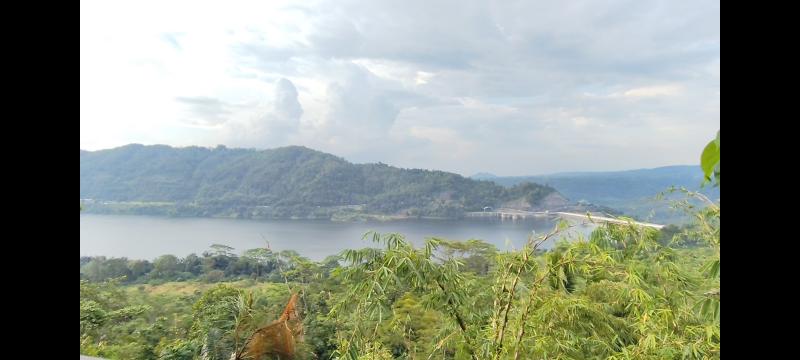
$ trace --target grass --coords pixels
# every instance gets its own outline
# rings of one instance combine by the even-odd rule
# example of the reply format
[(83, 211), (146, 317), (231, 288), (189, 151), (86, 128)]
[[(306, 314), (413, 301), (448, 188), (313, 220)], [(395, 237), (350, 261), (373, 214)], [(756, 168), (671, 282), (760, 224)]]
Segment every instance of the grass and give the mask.
[(208, 283), (197, 281), (183, 281), (167, 282), (159, 285), (141, 284), (134, 284), (126, 286), (126, 291), (130, 293), (144, 293), (149, 296), (166, 295), (190, 295), (204, 292), (218, 285), (225, 284), (246, 290), (255, 291), (272, 291), (286, 289), (286, 285), (281, 283), (276, 283), (258, 282), (251, 280), (238, 280), (240, 281)]

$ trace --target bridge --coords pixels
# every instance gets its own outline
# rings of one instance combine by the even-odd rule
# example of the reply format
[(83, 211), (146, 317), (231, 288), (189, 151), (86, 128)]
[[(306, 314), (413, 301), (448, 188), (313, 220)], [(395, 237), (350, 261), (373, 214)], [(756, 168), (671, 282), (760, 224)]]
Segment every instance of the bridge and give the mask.
[(502, 219), (519, 219), (543, 217), (559, 217), (569, 219), (584, 219), (602, 223), (630, 224), (657, 229), (661, 229), (665, 225), (650, 223), (640, 222), (608, 217), (583, 214), (579, 213), (563, 212), (537, 211), (539, 212), (510, 209), (498, 209), (493, 211), (474, 212), (465, 213), (467, 217), (498, 217)]

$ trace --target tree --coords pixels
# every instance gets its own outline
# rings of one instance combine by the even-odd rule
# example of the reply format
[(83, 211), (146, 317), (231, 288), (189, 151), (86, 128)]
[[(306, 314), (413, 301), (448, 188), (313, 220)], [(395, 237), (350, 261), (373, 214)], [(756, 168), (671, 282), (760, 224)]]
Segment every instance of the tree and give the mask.
[(149, 261), (145, 260), (128, 260), (127, 266), (130, 272), (130, 280), (134, 281), (148, 274), (153, 269), (153, 265)]
[(237, 306), (244, 292), (228, 285), (220, 285), (206, 292), (192, 307), (192, 315), (193, 321), (190, 332), (190, 339), (199, 345), (198, 350), (203, 358), (212, 359), (227, 360), (235, 350), (235, 345), (234, 331), (237, 326), (237, 316), (239, 312)]
[(181, 269), (180, 264), (178, 258), (173, 255), (163, 255), (155, 259), (153, 263), (153, 271), (155, 276), (166, 279), (173, 278)]
[(100, 282), (108, 279), (117, 278), (123, 278), (127, 280), (131, 280), (132, 273), (128, 266), (128, 260), (125, 258), (113, 258), (109, 259), (101, 256), (92, 258), (86, 265), (82, 266), (81, 271), (90, 281)]
[(196, 276), (202, 272), (202, 260), (195, 254), (193, 253), (180, 260), (182, 267), (181, 271), (185, 272), (190, 273)]
[(106, 349), (103, 345), (103, 338), (113, 333), (116, 327), (133, 320), (149, 310), (147, 306), (129, 304), (124, 292), (119, 288), (120, 278), (97, 283), (91, 283), (84, 280), (80, 280), (80, 310), (81, 354), (104, 355), (111, 349)]
[(220, 244), (213, 244), (209, 247), (212, 249), (211, 254), (214, 256), (220, 256), (233, 257), (237, 256), (233, 253), (234, 248), (226, 245)]
[(261, 248), (247, 250), (244, 254), (243, 257), (251, 261), (255, 264), (255, 276), (260, 277), (265, 274), (272, 272), (277, 266), (277, 262), (276, 255), (269, 249)]

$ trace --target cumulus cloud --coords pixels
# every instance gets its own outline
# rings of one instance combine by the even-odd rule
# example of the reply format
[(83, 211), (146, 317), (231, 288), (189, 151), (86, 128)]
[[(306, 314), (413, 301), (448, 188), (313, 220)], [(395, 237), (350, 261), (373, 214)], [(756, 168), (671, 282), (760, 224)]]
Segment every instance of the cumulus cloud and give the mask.
[(297, 134), (300, 124), (300, 120), (303, 114), (303, 109), (298, 99), (297, 89), (291, 81), (285, 78), (281, 78), (274, 85), (272, 96), (261, 104), (252, 109), (248, 109), (239, 113), (234, 120), (227, 124), (223, 130), (226, 134), (226, 141), (234, 146), (265, 148), (288, 145)]
[[(89, 106), (91, 98), (106, 99), (93, 75), (129, 73), (130, 59), (110, 58), (108, 54), (128, 54), (157, 72), (141, 85), (141, 91), (168, 98), (181, 110), (180, 124), (207, 129), (196, 143), (259, 147), (299, 144), (334, 153), (356, 161), (378, 161), (408, 167), (437, 168), (469, 174), (482, 171), (516, 175), (557, 171), (619, 169), (696, 162), (697, 154), (719, 127), (720, 42), (719, 0), (654, 2), (623, 0), (535, 1), (520, 0), (496, 1), (467, 0), (383, 2), (363, 0), (319, 0), (308, 2), (288, 0), (276, 2), (247, 2), (221, 8), (198, 5), (192, 16), (168, 16), (186, 4), (169, 5), (151, 24), (150, 38), (133, 31), (140, 24), (121, 16), (134, 10), (146, 15), (154, 3), (106, 17), (87, 16), (82, 3), (81, 50), (82, 143), (92, 143), (88, 124), (106, 114)], [(105, 53), (108, 39), (124, 39), (125, 48)], [(152, 111), (170, 115), (176, 111), (153, 101)], [(188, 134), (173, 142), (192, 142)]]
[(281, 119), (290, 122), (295, 123), (299, 120), (303, 113), (302, 107), (298, 100), (298, 93), (293, 83), (287, 79), (281, 78), (276, 84), (273, 108), (275, 116)]
[(326, 125), (335, 128), (334, 132), (362, 132), (366, 135), (373, 134), (384, 134), (392, 126), (399, 111), (398, 97), (393, 96), (393, 90), (382, 88), (380, 82), (371, 72), (357, 65), (346, 64), (341, 70), (344, 75), (342, 79), (329, 85), (327, 92), (329, 113), (326, 119)]

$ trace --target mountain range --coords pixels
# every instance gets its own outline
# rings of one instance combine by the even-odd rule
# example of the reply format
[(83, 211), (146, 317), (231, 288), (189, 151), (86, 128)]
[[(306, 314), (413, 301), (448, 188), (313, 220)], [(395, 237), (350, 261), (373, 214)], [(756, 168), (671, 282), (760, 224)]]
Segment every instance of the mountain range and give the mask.
[(570, 201), (585, 203), (601, 204), (618, 210), (625, 214), (636, 218), (664, 223), (685, 221), (686, 217), (683, 213), (671, 209), (669, 199), (675, 200), (683, 197), (679, 195), (665, 196), (665, 199), (656, 199), (657, 195), (673, 187), (681, 188), (702, 193), (712, 199), (719, 199), (720, 193), (719, 188), (701, 186), (703, 179), (703, 172), (698, 165), (675, 165), (648, 169), (602, 172), (570, 172), (531, 176), (498, 176), (488, 173), (479, 173), (472, 176), (473, 179), (489, 181), (508, 187), (527, 182), (533, 182), (553, 187)]

